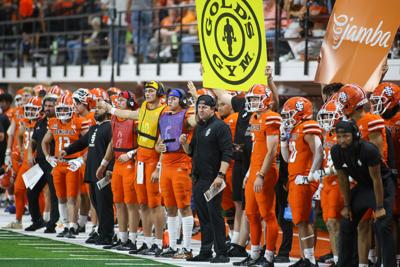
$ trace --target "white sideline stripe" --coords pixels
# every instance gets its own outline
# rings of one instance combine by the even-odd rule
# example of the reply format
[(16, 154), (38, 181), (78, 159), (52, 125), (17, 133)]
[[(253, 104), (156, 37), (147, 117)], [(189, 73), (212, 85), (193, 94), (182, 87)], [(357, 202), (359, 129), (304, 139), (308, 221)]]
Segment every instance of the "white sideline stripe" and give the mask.
[[(136, 264), (132, 263), (105, 263), (105, 265), (118, 266), (137, 266)], [(160, 265), (160, 263), (140, 263), (140, 266), (155, 266)]]
[(42, 261), (57, 260), (61, 260), (74, 261), (78, 260), (91, 261), (142, 261), (147, 259), (121, 259), (115, 258), (117, 259), (107, 258), (0, 258), (0, 261), (15, 261), (19, 260), (34, 261)]

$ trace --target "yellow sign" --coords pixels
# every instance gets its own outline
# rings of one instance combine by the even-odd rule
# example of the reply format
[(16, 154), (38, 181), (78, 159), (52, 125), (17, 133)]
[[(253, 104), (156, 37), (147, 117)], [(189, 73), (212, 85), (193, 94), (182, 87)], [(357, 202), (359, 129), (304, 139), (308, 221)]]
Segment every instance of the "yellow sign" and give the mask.
[(267, 80), (265, 74), (265, 70), (267, 63), (267, 59), (263, 9), (263, 0), (196, 0), (196, 6), (198, 21), (198, 30), (201, 50), (201, 54), (203, 69), (203, 86), (206, 88), (214, 88), (230, 90), (247, 91), (255, 84), (266, 84)]

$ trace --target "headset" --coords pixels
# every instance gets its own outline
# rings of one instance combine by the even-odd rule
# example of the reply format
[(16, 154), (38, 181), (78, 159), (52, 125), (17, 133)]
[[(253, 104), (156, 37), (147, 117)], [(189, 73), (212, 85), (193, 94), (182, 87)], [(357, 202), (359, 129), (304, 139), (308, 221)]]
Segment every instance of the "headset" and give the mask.
[(123, 91), (121, 92), (120, 92), (118, 96), (121, 97), (122, 97), (127, 100), (127, 107), (131, 109), (135, 109), (137, 102), (136, 104), (135, 98), (132, 94), (131, 92), (127, 91)]
[(167, 92), (167, 96), (169, 96), (170, 92), (173, 90), (177, 91), (179, 94), (180, 95), (179, 100), (179, 105), (184, 108), (187, 108), (188, 104), (187, 94), (186, 93), (183, 89), (177, 88), (169, 88)]
[[(354, 120), (344, 120), (340, 121), (336, 127), (337, 129), (337, 126), (340, 126), (340, 123), (345, 123), (351, 127), (351, 132), (353, 139), (353, 141), (359, 141), (361, 138), (361, 134), (358, 127), (355, 122)], [(345, 127), (339, 127), (342, 128), (343, 130), (347, 130), (346, 129)]]
[(146, 82), (144, 86), (145, 90), (147, 88), (151, 88), (156, 90), (156, 95), (157, 97), (161, 97), (161, 96), (165, 95), (165, 88), (163, 84), (164, 83), (153, 81), (149, 81), (151, 82)]

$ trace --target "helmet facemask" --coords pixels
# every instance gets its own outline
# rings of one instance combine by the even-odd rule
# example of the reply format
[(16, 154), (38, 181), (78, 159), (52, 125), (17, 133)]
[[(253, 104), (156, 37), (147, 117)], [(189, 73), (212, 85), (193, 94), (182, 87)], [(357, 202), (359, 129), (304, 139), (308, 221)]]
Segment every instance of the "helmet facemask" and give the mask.
[(73, 107), (72, 107), (68, 105), (60, 104), (56, 106), (55, 109), (56, 118), (60, 120), (68, 120), (72, 118), (73, 112)]
[(24, 117), (29, 120), (34, 120), (38, 118), (39, 118), (40, 113), (41, 109), (41, 107), (36, 106), (29, 103), (24, 106)]

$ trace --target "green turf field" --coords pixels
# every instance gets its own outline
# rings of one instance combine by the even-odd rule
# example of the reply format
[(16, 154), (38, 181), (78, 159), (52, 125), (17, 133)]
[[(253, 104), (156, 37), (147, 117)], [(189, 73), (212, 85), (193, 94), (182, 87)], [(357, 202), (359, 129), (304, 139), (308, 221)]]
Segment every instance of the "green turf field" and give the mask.
[(29, 236), (9, 231), (0, 230), (0, 266), (11, 267), (17, 266), (26, 267), (57, 267), (76, 266), (80, 267), (105, 266), (173, 266), (146, 259), (138, 258), (102, 250), (94, 249), (54, 240), (37, 237)]

